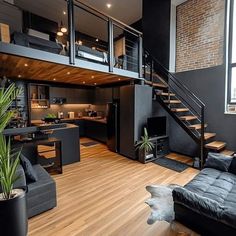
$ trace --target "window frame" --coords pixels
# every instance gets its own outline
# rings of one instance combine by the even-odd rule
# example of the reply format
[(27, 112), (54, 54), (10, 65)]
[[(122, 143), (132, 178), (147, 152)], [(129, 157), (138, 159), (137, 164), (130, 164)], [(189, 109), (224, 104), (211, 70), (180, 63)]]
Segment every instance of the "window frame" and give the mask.
[[(234, 4), (236, 4), (235, 0), (231, 0), (230, 2), (229, 17), (229, 30), (228, 55), (228, 63), (227, 68), (228, 72), (227, 73), (228, 77), (228, 81), (227, 102), (229, 105), (234, 104), (235, 106), (236, 102), (235, 100), (233, 103), (232, 99), (232, 95), (231, 91), (232, 85), (232, 70), (235, 66), (236, 69), (236, 62), (234, 63), (232, 63), (232, 58), (233, 40), (233, 28), (234, 8)], [(235, 12), (235, 16), (236, 18), (236, 14)]]

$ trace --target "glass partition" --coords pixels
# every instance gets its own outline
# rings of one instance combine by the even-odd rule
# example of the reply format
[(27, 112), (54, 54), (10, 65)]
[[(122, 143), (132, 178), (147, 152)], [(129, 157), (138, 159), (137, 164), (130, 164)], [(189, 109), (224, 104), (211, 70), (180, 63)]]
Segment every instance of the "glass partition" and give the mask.
[(13, 5), (2, 1), (0, 2), (1, 6), (0, 7), (6, 9), (7, 13), (1, 16), (1, 23), (4, 23), (9, 29), (11, 35), (11, 39), (6, 43), (9, 43), (35, 49), (52, 53), (60, 55), (68, 55), (67, 51), (68, 41), (67, 2), (63, 0), (52, 0), (54, 1), (42, 0), (33, 1), (29, 0), (15, 0)]
[(108, 64), (108, 44), (109, 46), (108, 37), (108, 20), (98, 14), (93, 14), (93, 11), (89, 12), (84, 6), (75, 5), (74, 10), (75, 37), (75, 57), (89, 61), (95, 62), (103, 64)]
[(114, 67), (118, 68), (135, 72), (138, 72), (139, 48), (139, 40), (138, 36), (129, 31), (122, 27), (115, 24), (114, 25), (113, 27), (114, 31), (114, 35), (113, 33), (114, 39)]

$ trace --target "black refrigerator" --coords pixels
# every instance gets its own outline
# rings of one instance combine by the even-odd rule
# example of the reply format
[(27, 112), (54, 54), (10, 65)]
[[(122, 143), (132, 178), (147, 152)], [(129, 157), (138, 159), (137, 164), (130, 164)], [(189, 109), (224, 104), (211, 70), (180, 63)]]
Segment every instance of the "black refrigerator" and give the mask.
[(120, 104), (119, 100), (113, 100), (113, 102), (107, 104), (107, 146), (109, 150), (115, 152), (119, 152), (120, 141)]

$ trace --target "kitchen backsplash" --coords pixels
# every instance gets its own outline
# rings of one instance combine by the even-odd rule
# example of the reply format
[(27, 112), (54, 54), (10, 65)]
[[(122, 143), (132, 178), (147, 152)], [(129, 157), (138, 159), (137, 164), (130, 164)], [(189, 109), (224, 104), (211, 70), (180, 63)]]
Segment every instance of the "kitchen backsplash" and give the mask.
[(67, 118), (68, 116), (68, 112), (75, 112), (75, 117), (78, 117), (78, 113), (82, 113), (83, 116), (87, 116), (87, 115), (85, 110), (89, 108), (94, 111), (97, 111), (98, 114), (96, 115), (104, 117), (106, 116), (106, 110), (107, 106), (105, 105), (101, 105), (81, 104), (65, 104), (63, 105), (51, 105), (50, 108), (46, 109), (32, 109), (31, 112), (31, 120), (39, 120), (43, 118), (48, 114), (55, 114), (57, 117), (57, 113), (59, 112), (63, 112), (64, 113), (64, 117)]

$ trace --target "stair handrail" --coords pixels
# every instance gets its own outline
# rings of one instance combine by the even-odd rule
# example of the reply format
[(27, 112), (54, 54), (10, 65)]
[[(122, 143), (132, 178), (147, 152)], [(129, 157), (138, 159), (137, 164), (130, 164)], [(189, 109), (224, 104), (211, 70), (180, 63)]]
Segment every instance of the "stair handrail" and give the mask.
[[(199, 146), (200, 146), (200, 168), (203, 168), (203, 166), (205, 158), (204, 153), (205, 139), (204, 134), (205, 136), (205, 105), (189, 88), (184, 84), (180, 82), (179, 81), (176, 76), (172, 73), (163, 65), (153, 56), (146, 50), (144, 50), (144, 57), (149, 56), (153, 62), (157, 63), (158, 65), (168, 77), (168, 79), (172, 79), (170, 80), (175, 83), (181, 90), (188, 93), (188, 95), (187, 97), (191, 98), (191, 99), (194, 103), (198, 105), (198, 106), (201, 110), (201, 116), (200, 114), (201, 122), (201, 130), (200, 134), (201, 134)], [(152, 75), (153, 66), (152, 64), (151, 67), (151, 73)], [(187, 102), (190, 107), (191, 107), (189, 103)], [(192, 109), (196, 110), (193, 108), (192, 108)]]
[(145, 51), (145, 55), (150, 56), (152, 60), (160, 66), (165, 74), (181, 89), (186, 91), (190, 96), (193, 101), (201, 108), (201, 107), (205, 107), (205, 104), (191, 91), (190, 90), (185, 84), (181, 83), (173, 73), (169, 72), (169, 70), (163, 65), (153, 56), (146, 50)]

